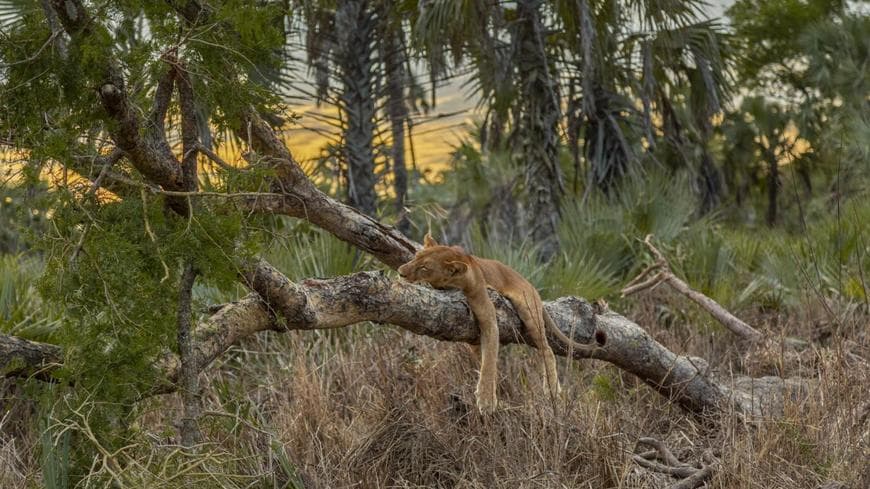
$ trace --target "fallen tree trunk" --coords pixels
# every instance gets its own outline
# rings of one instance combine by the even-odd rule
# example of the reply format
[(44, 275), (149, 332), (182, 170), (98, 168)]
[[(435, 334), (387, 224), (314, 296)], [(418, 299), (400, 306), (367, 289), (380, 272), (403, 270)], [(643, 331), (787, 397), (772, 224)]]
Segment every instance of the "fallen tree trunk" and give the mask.
[[(411, 332), (444, 341), (478, 343), (479, 332), (464, 296), (458, 291), (441, 291), (392, 279), (380, 272), (366, 272), (323, 280), (307, 280), (298, 284), (290, 281), (277, 271), (261, 262), (248, 277), (253, 287), (268, 294), (270, 307), (255, 294), (223, 307), (213, 316), (200, 324), (195, 333), (196, 360), (201, 370), (240, 340), (258, 332), (340, 328), (367, 321), (398, 326)], [(591, 305), (583, 299), (568, 296), (546, 304), (547, 309), (560, 329), (579, 343), (594, 343), (596, 331), (605, 333), (608, 341), (590, 355), (570, 351), (555, 336), (548, 339), (558, 355), (603, 360), (637, 376), (656, 391), (692, 413), (732, 411), (750, 415), (774, 414), (781, 406), (783, 397), (793, 388), (805, 389), (805, 382), (774, 377), (758, 379), (717, 379), (709, 370), (704, 360), (675, 354), (653, 339), (643, 328), (615, 312), (595, 314)], [(529, 343), (520, 320), (509, 301), (490, 290), (491, 298), (496, 306), (501, 343)], [(161, 364), (171, 382), (176, 378), (179, 366), (176, 356), (168, 355)], [(156, 392), (173, 391), (173, 385), (168, 383)], [(277, 321), (276, 314), (282, 316), (285, 321)]]

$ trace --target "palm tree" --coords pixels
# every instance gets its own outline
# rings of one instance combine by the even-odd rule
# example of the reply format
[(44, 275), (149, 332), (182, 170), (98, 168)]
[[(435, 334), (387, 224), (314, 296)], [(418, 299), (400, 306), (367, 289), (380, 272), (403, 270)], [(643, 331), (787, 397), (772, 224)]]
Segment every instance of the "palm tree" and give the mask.
[(336, 61), (342, 86), (341, 102), (346, 121), (344, 136), (345, 152), (347, 160), (348, 200), (350, 204), (373, 217), (377, 211), (375, 164), (372, 143), (375, 132), (375, 41), (376, 16), (368, 0), (340, 0), (335, 15)]
[(557, 89), (555, 68), (545, 44), (544, 26), (541, 17), (541, 0), (518, 0), (517, 5), (517, 20), (513, 34), (517, 82), (519, 86), (519, 108), (520, 118), (517, 124), (518, 141), (525, 167), (525, 194), (528, 208), (524, 214), (525, 228), (538, 245), (541, 259), (547, 261), (558, 252), (558, 237), (559, 207), (564, 188), (563, 178), (558, 159), (560, 144), (559, 124), (561, 119), (560, 100)]
[(409, 112), (406, 103), (405, 89), (408, 84), (408, 76), (406, 65), (408, 60), (405, 45), (403, 21), (398, 10), (400, 7), (391, 0), (383, 0), (380, 6), (380, 31), (382, 39), (380, 57), (383, 61), (387, 115), (390, 123), (392, 142), (390, 154), (393, 173), (393, 186), (395, 193), (395, 211), (398, 219), (397, 228), (406, 234), (409, 230), (411, 224), (404, 210), (408, 186), (408, 176), (405, 158), (405, 126), (409, 120)]
[[(474, 76), (473, 85), (487, 110), (486, 120), (510, 127), (510, 145), (525, 168), (526, 229), (540, 245), (545, 259), (557, 249), (555, 233), (564, 186), (558, 156), (564, 127), (578, 174), (581, 163), (580, 145), (586, 165), (586, 193), (598, 189), (607, 194), (614, 192), (625, 174), (642, 172), (644, 162), (657, 162), (666, 157), (668, 166), (686, 168), (696, 173), (696, 186), (707, 210), (717, 202), (721, 178), (707, 146), (712, 120), (728, 93), (720, 51), (723, 41), (718, 24), (701, 19), (701, 2), (693, 0), (669, 3), (608, 1), (591, 4), (586, 0), (519, 0), (514, 7), (491, 1), (438, 0), (424, 4), (414, 26), (418, 46), (434, 69), (445, 71), (471, 64)], [(482, 133), (490, 142), (498, 133), (485, 124)], [(560, 93), (560, 85), (567, 85), (567, 101)]]

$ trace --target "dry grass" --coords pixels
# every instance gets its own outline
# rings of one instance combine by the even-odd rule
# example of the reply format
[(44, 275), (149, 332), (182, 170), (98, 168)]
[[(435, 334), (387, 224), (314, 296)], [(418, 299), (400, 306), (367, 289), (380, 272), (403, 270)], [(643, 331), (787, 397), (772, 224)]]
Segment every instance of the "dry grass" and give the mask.
[[(658, 292), (618, 306), (672, 349), (708, 358), (721, 371), (746, 372), (753, 375), (796, 375), (816, 379), (818, 387), (809, 398), (786, 404), (785, 416), (750, 422), (731, 415), (705, 420), (685, 414), (631, 376), (600, 362), (559, 362), (566, 391), (565, 401), (555, 405), (543, 397), (528, 350), (521, 347), (505, 347), (501, 353), (499, 394), (503, 409), (493, 419), (483, 419), (474, 409), (475, 362), (462, 345), (442, 343), (392, 329), (371, 326), (342, 331), (266, 335), (250, 340), (206, 374), (204, 430), (210, 443), (185, 462), (174, 448), (178, 401), (174, 395), (150, 401), (139, 420), (136, 447), (118, 456), (124, 470), (143, 472), (127, 480), (130, 487), (342, 487), (547, 488), (664, 487), (675, 480), (640, 468), (631, 460), (639, 437), (651, 436), (665, 441), (682, 461), (695, 462), (710, 447), (721, 462), (708, 488), (813, 488), (834, 479), (856, 489), (870, 486), (870, 422), (867, 418), (870, 366), (857, 357), (868, 358), (867, 315), (855, 307), (840, 306), (830, 311), (809, 303), (797, 317), (782, 317), (772, 313), (745, 311), (741, 314), (775, 338), (753, 352), (743, 352), (727, 333), (677, 298)], [(0, 440), (0, 487), (41, 487), (38, 423), (25, 401), (7, 399)], [(656, 307), (667, 302), (678, 312), (676, 320), (665, 322)], [(187, 477), (173, 479), (165, 474), (191, 465), (190, 459), (199, 461)], [(787, 336), (812, 340), (799, 352), (789, 346)]]

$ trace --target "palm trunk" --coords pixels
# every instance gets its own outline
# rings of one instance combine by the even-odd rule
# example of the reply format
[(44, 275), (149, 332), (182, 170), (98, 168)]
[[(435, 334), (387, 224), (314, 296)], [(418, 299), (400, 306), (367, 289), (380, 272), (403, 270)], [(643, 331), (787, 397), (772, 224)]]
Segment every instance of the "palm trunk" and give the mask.
[(373, 33), (374, 21), (366, 0), (341, 0), (336, 13), (336, 33), (338, 37), (338, 61), (343, 90), (341, 97), (342, 107), (346, 115), (345, 140), (345, 149), (348, 167), (348, 203), (368, 215), (375, 216), (377, 208), (375, 188), (374, 158), (372, 144), (375, 127), (374, 121), (375, 109), (373, 86), (374, 71), (373, 60)]
[(705, 147), (703, 150), (699, 167), (698, 184), (700, 188), (700, 204), (699, 213), (704, 216), (719, 206), (722, 189), (720, 172), (716, 167), (712, 157)]
[(768, 164), (768, 206), (766, 219), (769, 227), (775, 226), (778, 216), (778, 209), (777, 209), (779, 185), (780, 185), (779, 172), (777, 159), (772, 149), (766, 149), (765, 153)]
[(540, 258), (547, 261), (558, 252), (559, 246), (558, 238), (559, 206), (563, 188), (562, 173), (558, 163), (560, 109), (555, 80), (551, 73), (544, 46), (538, 0), (521, 0), (517, 3), (519, 19), (517, 31), (517, 66), (519, 67), (523, 105), (519, 129), (521, 134), (522, 154), (526, 161), (525, 191), (528, 204), (525, 219), (526, 228), (535, 242), (540, 245)]
[(393, 165), (394, 189), (396, 195), (395, 199), (395, 209), (397, 216), (397, 228), (402, 232), (407, 234), (410, 229), (410, 222), (407, 217), (404, 208), (408, 187), (408, 178), (405, 157), (405, 123), (408, 117), (408, 112), (405, 102), (404, 92), (405, 82), (405, 54), (397, 38), (401, 31), (395, 29), (391, 26), (387, 26), (384, 50), (384, 58), (388, 104), (388, 114), (391, 125), (392, 138), (391, 157)]

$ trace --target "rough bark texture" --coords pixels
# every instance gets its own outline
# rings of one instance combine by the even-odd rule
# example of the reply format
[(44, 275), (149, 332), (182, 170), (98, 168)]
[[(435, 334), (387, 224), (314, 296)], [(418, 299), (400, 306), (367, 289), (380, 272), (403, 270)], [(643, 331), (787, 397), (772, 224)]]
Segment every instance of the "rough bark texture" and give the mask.
[(516, 66), (520, 67), (520, 79), (523, 104), (520, 125), (523, 158), (526, 169), (525, 188), (528, 205), (525, 217), (525, 224), (534, 242), (540, 245), (541, 260), (549, 260), (559, 249), (558, 235), (559, 207), (563, 186), (562, 176), (558, 161), (560, 108), (556, 91), (556, 82), (550, 71), (543, 40), (543, 27), (539, 11), (540, 0), (518, 0), (517, 5), (518, 21), (516, 34), (517, 54)]
[(375, 187), (374, 158), (372, 143), (375, 127), (374, 119), (375, 113), (373, 83), (374, 79), (373, 42), (374, 19), (366, 0), (339, 0), (335, 18), (338, 43), (337, 62), (343, 87), (341, 96), (342, 106), (345, 116), (344, 141), (348, 167), (348, 203), (368, 215), (374, 216), (377, 211)]
[(60, 347), (48, 344), (33, 342), (11, 336), (0, 334), (0, 374), (4, 377), (29, 377), (33, 376), (43, 379), (50, 379), (50, 372), (62, 362), (62, 351)]
[(190, 448), (200, 442), (202, 437), (198, 424), (201, 410), (199, 395), (199, 375), (200, 369), (195, 355), (191, 324), (192, 323), (191, 312), (192, 290), (197, 274), (192, 264), (188, 263), (184, 269), (181, 280), (179, 298), (177, 342), (179, 350), (180, 365), (179, 386), (182, 394), (183, 412), (180, 429), (182, 441), (182, 446)]
[[(299, 284), (293, 283), (277, 271), (259, 273), (267, 267), (257, 265), (255, 274), (249, 277), (255, 289), (261, 290), (271, 306), (255, 295), (226, 306), (196, 329), (194, 340), (198, 367), (203, 368), (238, 341), (260, 331), (310, 330), (339, 328), (367, 321), (398, 326), (413, 333), (441, 340), (476, 344), (479, 340), (479, 331), (464, 296), (458, 291), (441, 291), (392, 279), (379, 272), (366, 272), (325, 280), (306, 280)], [(596, 331), (606, 333), (607, 343), (588, 357), (609, 362), (638, 377), (655, 390), (689, 411), (697, 413), (733, 410), (748, 415), (777, 414), (787, 395), (804, 395), (807, 387), (806, 381), (773, 377), (716, 379), (703, 359), (676, 354), (657, 342), (637, 324), (616, 313), (595, 314), (591, 305), (580, 298), (567, 297), (545, 304), (546, 309), (562, 332), (580, 343), (593, 344)], [(508, 301), (493, 291), (489, 295), (496, 307), (500, 343), (529, 343), (519, 318)], [(571, 350), (551, 335), (549, 341), (556, 355), (584, 358), (583, 353)], [(162, 365), (171, 381), (177, 378), (179, 367), (177, 357), (167, 356)], [(40, 365), (43, 360), (31, 355), (28, 365)], [(276, 314), (283, 318), (283, 322), (275, 321)], [(36, 351), (57, 351), (48, 347)]]
[(406, 215), (404, 207), (408, 186), (408, 178), (405, 157), (405, 124), (408, 118), (408, 112), (405, 102), (404, 90), (406, 77), (405, 68), (405, 53), (398, 38), (402, 31), (398, 28), (387, 24), (383, 52), (386, 83), (388, 114), (390, 120), (392, 137), (391, 156), (394, 181), (393, 185), (395, 193), (395, 209), (397, 217), (397, 228), (402, 232), (407, 233), (410, 229), (410, 222)]
[(246, 134), (249, 129), (253, 147), (260, 154), (269, 157), (278, 176), (271, 189), (286, 196), (282, 198), (259, 198), (250, 204), (253, 209), (264, 212), (282, 214), (305, 219), (360, 249), (372, 255), (393, 269), (411, 260), (421, 245), (409, 239), (396, 229), (380, 222), (352, 207), (337, 201), (322, 192), (307, 178), (286, 147), (257, 114), (249, 111), (240, 127), (240, 134)]

